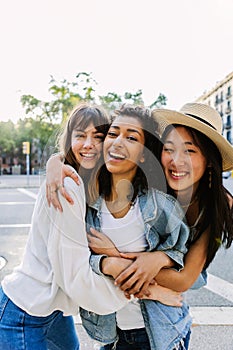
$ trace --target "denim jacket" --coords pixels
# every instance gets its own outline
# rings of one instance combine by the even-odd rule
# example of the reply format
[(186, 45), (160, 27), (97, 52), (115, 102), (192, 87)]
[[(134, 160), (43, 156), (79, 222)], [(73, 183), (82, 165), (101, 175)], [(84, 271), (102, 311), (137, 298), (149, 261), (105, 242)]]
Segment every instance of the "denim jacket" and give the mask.
[[(145, 235), (148, 246), (146, 251), (159, 250), (163, 251), (176, 262), (179, 266), (183, 267), (183, 257), (187, 250), (186, 245), (189, 234), (189, 229), (183, 220), (184, 213), (173, 197), (157, 190), (151, 189), (146, 194), (140, 193), (138, 197), (139, 199), (139, 205), (145, 225)], [(145, 325), (150, 341), (151, 350), (172, 350), (181, 343), (190, 328), (192, 321), (188, 311), (188, 307), (184, 302), (182, 307), (177, 307), (167, 306), (156, 301), (148, 300), (139, 300)], [(105, 344), (117, 342), (116, 314), (114, 313), (107, 315), (99, 315), (80, 308), (80, 313), (83, 325), (87, 332), (92, 338)], [(94, 205), (87, 210), (87, 231), (91, 227), (101, 231), (101, 208), (102, 198), (100, 197)], [(100, 274), (99, 265), (100, 256), (92, 256), (91, 261), (92, 267), (95, 272)]]

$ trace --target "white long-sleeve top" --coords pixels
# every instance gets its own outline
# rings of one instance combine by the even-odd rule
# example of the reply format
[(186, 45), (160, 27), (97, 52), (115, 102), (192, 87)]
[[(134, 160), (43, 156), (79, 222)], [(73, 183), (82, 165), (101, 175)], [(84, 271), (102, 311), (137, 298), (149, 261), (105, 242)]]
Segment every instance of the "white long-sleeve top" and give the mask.
[(62, 213), (47, 205), (45, 183), (41, 186), (35, 206), (32, 218), (32, 223), (22, 262), (10, 275), (6, 276), (2, 282), (2, 286), (5, 293), (15, 304), (30, 314), (37, 316), (46, 316), (57, 310), (63, 311), (64, 315), (77, 315), (79, 306), (99, 314), (107, 314), (118, 310), (128, 303), (122, 292), (115, 286), (110, 278), (101, 276), (94, 273), (89, 264), (90, 252), (86, 235), (85, 220), (86, 201), (83, 183), (80, 178), (81, 185), (77, 186), (71, 178), (66, 178), (64, 184), (74, 201), (72, 206), (60, 195), (60, 199), (63, 209)]

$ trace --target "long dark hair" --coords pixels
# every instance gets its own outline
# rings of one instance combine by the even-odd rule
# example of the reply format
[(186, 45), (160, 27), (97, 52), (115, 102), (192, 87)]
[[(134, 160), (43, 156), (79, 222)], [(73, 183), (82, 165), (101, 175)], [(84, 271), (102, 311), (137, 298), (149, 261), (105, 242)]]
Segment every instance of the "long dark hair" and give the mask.
[[(214, 258), (217, 251), (222, 243), (226, 248), (230, 248), (233, 238), (233, 212), (230, 207), (229, 202), (229, 193), (223, 185), (222, 176), (222, 157), (216, 145), (206, 136), (202, 133), (192, 128), (182, 125), (174, 124), (167, 127), (162, 136), (163, 144), (170, 131), (175, 127), (182, 126), (186, 128), (193, 140), (194, 144), (198, 147), (205, 158), (208, 162), (205, 172), (200, 180), (197, 191), (197, 195), (200, 211), (203, 211), (199, 222), (196, 227), (197, 231), (196, 235), (190, 243), (191, 244), (195, 242), (208, 227), (210, 232), (207, 255), (205, 266), (206, 269)], [(176, 197), (176, 195), (172, 189), (168, 186), (168, 192), (172, 195)]]
[[(143, 106), (138, 106), (126, 104), (123, 104), (120, 109), (116, 110), (111, 117), (111, 121), (112, 123), (117, 116), (125, 117), (132, 117), (137, 119), (141, 123), (145, 138), (144, 153), (145, 162), (139, 165), (132, 183), (134, 193), (131, 194), (131, 200), (133, 203), (140, 190), (143, 194), (149, 188), (156, 187), (161, 189), (165, 187), (164, 175), (159, 160), (159, 156), (161, 152), (162, 143), (161, 142), (157, 131), (158, 129), (158, 123), (153, 119), (149, 110)], [(99, 175), (99, 193), (107, 198), (110, 196), (112, 184), (111, 177), (111, 173), (107, 169), (105, 165), (103, 165)]]
[(105, 137), (109, 128), (110, 120), (105, 110), (101, 107), (97, 105), (82, 102), (72, 111), (60, 136), (59, 141), (60, 150), (64, 157), (64, 163), (70, 165), (78, 172), (83, 179), (84, 183), (88, 189), (86, 192), (88, 202), (93, 202), (98, 195), (97, 176), (100, 167), (103, 163), (103, 158), (102, 154), (99, 160), (94, 169), (87, 172), (81, 168), (79, 163), (78, 163), (72, 150), (71, 143), (71, 138), (73, 130), (78, 127), (84, 130), (92, 123), (98, 132), (103, 133)]

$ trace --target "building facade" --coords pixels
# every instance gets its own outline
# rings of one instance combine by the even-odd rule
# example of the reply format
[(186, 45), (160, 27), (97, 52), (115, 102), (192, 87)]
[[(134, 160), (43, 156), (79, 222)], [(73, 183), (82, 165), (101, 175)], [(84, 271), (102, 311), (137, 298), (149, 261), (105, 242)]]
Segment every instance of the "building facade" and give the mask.
[(217, 110), (221, 116), (223, 120), (223, 135), (229, 142), (233, 144), (233, 109), (232, 111), (233, 105), (233, 72), (226, 76), (223, 80), (217, 83), (215, 87), (208, 92), (206, 92), (197, 99), (196, 102), (205, 103), (209, 105)]

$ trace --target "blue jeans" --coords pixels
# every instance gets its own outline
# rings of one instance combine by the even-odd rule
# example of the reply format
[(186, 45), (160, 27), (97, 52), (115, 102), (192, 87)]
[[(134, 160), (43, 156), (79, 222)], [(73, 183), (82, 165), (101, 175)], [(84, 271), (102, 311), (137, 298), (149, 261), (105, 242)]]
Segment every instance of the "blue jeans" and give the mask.
[[(140, 329), (124, 330), (120, 330), (118, 327), (117, 333), (119, 337), (119, 339), (116, 345), (116, 348), (114, 348), (114, 344), (109, 344), (104, 346), (99, 349), (101, 350), (110, 350), (114, 349), (119, 350), (151, 350), (148, 337), (145, 328)], [(179, 346), (179, 350), (184, 350), (182, 349), (188, 350), (188, 349), (190, 338), (191, 331), (190, 330), (184, 339), (183, 338), (184, 344)]]
[(188, 350), (190, 341), (191, 333), (191, 328), (184, 339), (184, 346), (185, 350)]
[[(124, 330), (120, 330), (118, 327), (117, 332), (119, 339), (117, 342), (116, 347), (114, 350), (133, 350), (131, 349), (138, 350), (150, 350), (150, 345), (148, 336), (145, 328), (136, 329)], [(109, 350), (113, 349), (114, 344), (111, 344), (107, 345), (103, 346), (105, 347), (101, 347), (101, 350)]]
[(74, 322), (72, 316), (64, 317), (62, 311), (56, 311), (46, 317), (39, 317), (30, 315), (15, 305), (4, 293), (0, 287), (0, 349), (9, 350), (79, 350), (79, 341), (76, 332)]

